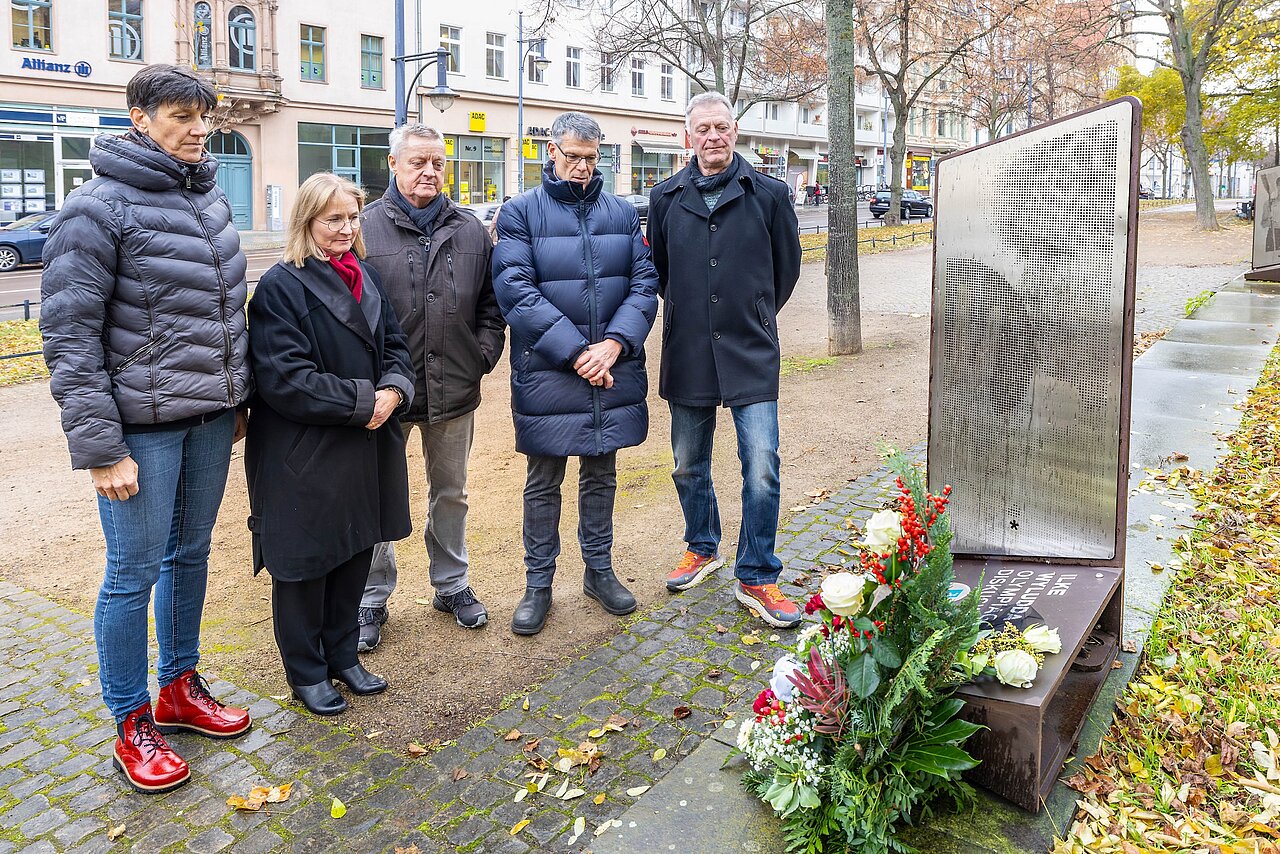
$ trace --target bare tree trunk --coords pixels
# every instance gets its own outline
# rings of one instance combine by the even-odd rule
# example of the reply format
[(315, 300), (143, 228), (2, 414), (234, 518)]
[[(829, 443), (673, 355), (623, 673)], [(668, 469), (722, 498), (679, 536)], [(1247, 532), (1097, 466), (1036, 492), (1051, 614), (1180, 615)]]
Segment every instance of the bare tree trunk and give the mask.
[(1184, 148), (1190, 167), (1195, 198), (1196, 214), (1199, 227), (1204, 230), (1215, 230), (1219, 228), (1214, 207), (1214, 195), (1209, 168), (1209, 153), (1204, 140), (1202, 116), (1203, 109), (1200, 82), (1184, 77), (1184, 87), (1186, 94), (1186, 122), (1181, 132)]
[(855, 61), (852, 19), (853, 0), (827, 0), (828, 78), (828, 135), (830, 154), (830, 201), (828, 215), (827, 264), (828, 351), (831, 355), (854, 354), (862, 351), (860, 316), (860, 292), (857, 247), (857, 180), (855, 164)]
[(895, 122), (890, 153), (891, 183), (890, 209), (885, 213), (885, 224), (891, 226), (901, 224), (901, 203), (904, 186), (904, 170), (906, 147), (906, 131), (909, 109), (904, 106), (898, 109), (895, 104)]

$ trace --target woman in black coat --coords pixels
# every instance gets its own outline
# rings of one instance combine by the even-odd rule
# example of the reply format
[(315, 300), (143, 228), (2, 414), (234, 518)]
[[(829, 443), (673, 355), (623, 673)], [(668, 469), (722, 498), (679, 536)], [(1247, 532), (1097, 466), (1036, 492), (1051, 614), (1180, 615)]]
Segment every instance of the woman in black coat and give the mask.
[(292, 692), (315, 714), (334, 715), (348, 707), (329, 680), (338, 678), (357, 694), (380, 693), (387, 681), (366, 671), (357, 661), (357, 614), (375, 543), (402, 539), (411, 533), (404, 437), (396, 414), (411, 404), (414, 386), (408, 346), (374, 271), (358, 260), (365, 252), (358, 228), (364, 192), (347, 180), (320, 172), (302, 184), (294, 205), (283, 259), (263, 276), (249, 304), (250, 358), (257, 390), (250, 415), (245, 456), (250, 501), (255, 573), (265, 567), (273, 578), (272, 604), (276, 638)]

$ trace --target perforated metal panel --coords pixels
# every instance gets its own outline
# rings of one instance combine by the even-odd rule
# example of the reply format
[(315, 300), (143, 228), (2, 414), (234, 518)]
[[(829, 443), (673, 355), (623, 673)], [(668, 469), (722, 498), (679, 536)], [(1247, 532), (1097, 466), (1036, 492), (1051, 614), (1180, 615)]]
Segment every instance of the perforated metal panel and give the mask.
[(1280, 165), (1256, 171), (1253, 265), (1254, 270), (1280, 266)]
[(1104, 560), (1116, 558), (1120, 495), (1123, 362), (1130, 344), (1125, 322), (1136, 105), (1125, 99), (939, 161), (937, 188), (928, 461), (931, 483), (953, 485), (951, 511), (956, 532), (955, 552), (962, 554)]

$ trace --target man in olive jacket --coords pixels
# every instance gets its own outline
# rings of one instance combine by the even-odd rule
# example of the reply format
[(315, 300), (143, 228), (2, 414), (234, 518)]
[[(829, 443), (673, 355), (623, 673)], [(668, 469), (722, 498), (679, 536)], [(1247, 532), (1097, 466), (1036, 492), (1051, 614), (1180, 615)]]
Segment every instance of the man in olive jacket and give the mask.
[[(496, 365), (504, 347), (505, 325), (493, 290), (490, 269), (491, 241), (481, 221), (454, 205), (443, 192), (445, 164), (444, 138), (434, 129), (415, 122), (391, 132), (389, 163), (394, 178), (383, 197), (365, 208), (362, 217), (368, 264), (377, 271), (408, 340), (415, 367), (415, 393), (412, 407), (400, 420), (419, 429), (429, 485), (428, 516), (424, 532), (435, 608), (454, 615), (460, 627), (477, 628), (487, 623), (487, 613), (469, 584), (466, 541), (467, 469), (474, 431), (474, 411), (480, 403), (480, 380)], [(393, 547), (388, 543), (377, 546), (360, 611), (360, 651), (370, 650), (380, 642), (380, 628), (387, 620), (386, 602), (396, 585), (397, 569)]]
[(796, 216), (785, 183), (753, 170), (735, 151), (737, 125), (730, 101), (719, 93), (703, 93), (689, 100), (685, 125), (696, 156), (684, 169), (652, 189), (648, 234), (663, 300), (663, 341), (659, 391), (672, 413), (673, 476), (685, 519), (687, 551), (665, 582), (672, 592), (689, 589), (723, 564), (717, 552), (722, 530), (711, 474), (711, 453), (718, 406), (731, 409), (742, 469), (742, 518), (735, 565), (735, 594), (740, 603), (775, 627), (795, 626), (802, 612), (776, 585), (782, 564), (774, 552), (780, 500), (780, 479), (778, 410), (780, 354), (776, 317), (798, 281), (801, 257)]

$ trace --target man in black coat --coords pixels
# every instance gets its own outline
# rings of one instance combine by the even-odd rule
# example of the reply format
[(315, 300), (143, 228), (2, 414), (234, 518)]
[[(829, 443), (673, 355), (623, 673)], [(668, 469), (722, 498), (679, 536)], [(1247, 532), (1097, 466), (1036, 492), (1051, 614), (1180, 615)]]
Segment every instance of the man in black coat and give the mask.
[[(494, 368), (504, 347), (505, 324), (494, 293), (490, 271), (491, 239), (479, 219), (454, 205), (443, 191), (446, 162), (444, 139), (435, 128), (411, 123), (391, 132), (389, 163), (394, 178), (383, 197), (366, 208), (362, 217), (367, 265), (377, 271), (407, 338), (414, 363), (415, 402), (401, 421), (419, 429), (429, 488), (428, 509), (424, 532), (436, 610), (451, 613), (463, 628), (479, 628), (487, 622), (487, 612), (470, 585), (466, 543), (467, 471), (474, 432), (474, 411), (480, 403), (480, 379)], [(380, 641), (380, 632), (388, 617), (387, 602), (397, 583), (397, 563), (391, 543), (376, 547), (360, 611), (360, 651), (372, 650)]]
[(697, 585), (723, 563), (718, 554), (721, 526), (711, 474), (711, 454), (717, 406), (730, 408), (735, 423), (743, 480), (741, 525), (735, 567), (735, 594), (740, 603), (776, 627), (795, 626), (802, 612), (776, 585), (782, 562), (774, 554), (780, 497), (777, 408), (780, 362), (776, 315), (796, 287), (801, 259), (797, 220), (784, 182), (759, 174), (734, 152), (738, 129), (730, 101), (717, 92), (692, 97), (686, 111), (686, 128), (696, 155), (687, 167), (652, 190), (648, 234), (663, 299), (663, 341), (659, 393), (669, 404), (672, 415), (673, 476), (685, 518), (687, 551), (666, 582), (673, 593)]

